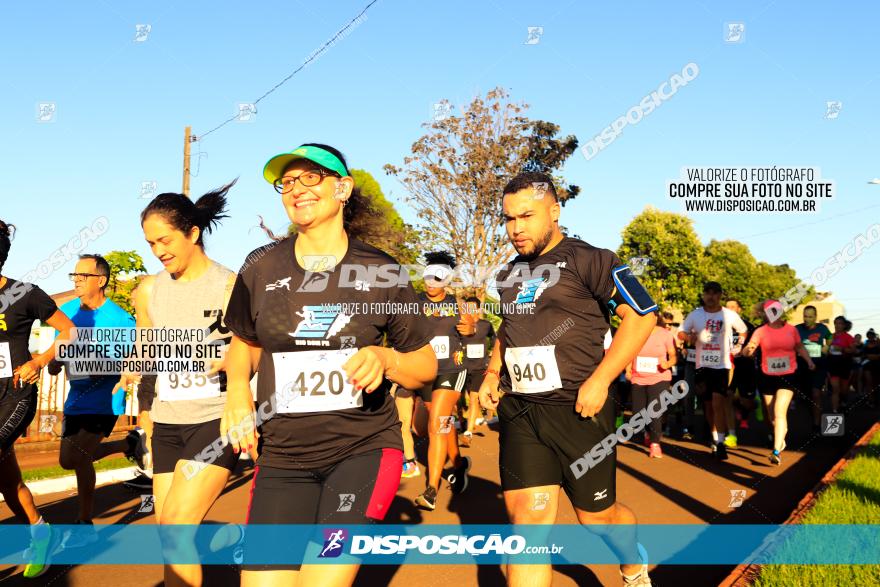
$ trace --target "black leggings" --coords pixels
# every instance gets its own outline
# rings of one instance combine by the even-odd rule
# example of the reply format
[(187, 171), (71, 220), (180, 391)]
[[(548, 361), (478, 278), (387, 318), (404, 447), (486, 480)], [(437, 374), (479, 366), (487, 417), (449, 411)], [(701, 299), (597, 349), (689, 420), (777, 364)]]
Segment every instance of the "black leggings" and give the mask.
[[(655, 384), (647, 385), (632, 384), (632, 404), (633, 414), (637, 413), (641, 410), (646, 408), (652, 401), (659, 400), (661, 392), (670, 387), (670, 382), (664, 381)], [(654, 419), (649, 419), (647, 429), (649, 430), (651, 443), (660, 443), (662, 435), (662, 417)], [(650, 414), (646, 417), (650, 418)]]
[(28, 427), (34, 419), (37, 407), (37, 395), (35, 386), (29, 386), (24, 390), (19, 391), (15, 394), (16, 400), (9, 397), (0, 404), (0, 450), (6, 450), (13, 446), (16, 440), (26, 432)]

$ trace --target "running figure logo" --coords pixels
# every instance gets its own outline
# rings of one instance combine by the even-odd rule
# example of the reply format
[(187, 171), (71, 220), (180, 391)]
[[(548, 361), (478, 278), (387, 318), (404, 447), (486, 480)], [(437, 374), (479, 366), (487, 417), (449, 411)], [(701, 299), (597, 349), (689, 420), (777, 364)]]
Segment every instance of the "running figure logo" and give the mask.
[(516, 297), (515, 302), (517, 304), (534, 303), (541, 295), (547, 286), (547, 281), (542, 277), (527, 280), (522, 283)]
[(840, 414), (823, 414), (822, 419), (821, 434), (824, 436), (843, 436), (844, 432), (844, 416)]
[(280, 279), (272, 283), (266, 285), (265, 291), (272, 291), (283, 288), (290, 292), (290, 282), (293, 277), (285, 277), (287, 278)]
[(149, 513), (153, 512), (154, 506), (154, 496), (146, 494), (141, 496), (141, 503), (137, 512), (138, 513)]
[(534, 499), (533, 510), (539, 510), (537, 511), (545, 510), (550, 500), (550, 492), (538, 492), (534, 494)]
[(746, 497), (746, 490), (742, 489), (731, 489), (730, 492), (731, 495), (729, 505), (728, 507), (735, 508), (740, 507), (743, 503)]
[(355, 494), (339, 494), (340, 502), (337, 512), (347, 512), (351, 511), (353, 505), (355, 500)]
[(439, 416), (440, 424), (438, 433), (442, 434), (446, 434), (450, 433), (455, 423), (455, 415), (450, 415), (448, 416)]
[(343, 529), (335, 530), (324, 530), (325, 538), (323, 549), (318, 556), (320, 558), (334, 558), (338, 557), (342, 554), (344, 543), (347, 538), (347, 532)]
[(295, 331), (288, 333), (295, 338), (328, 338), (335, 335), (348, 324), (352, 317), (344, 313), (339, 305), (311, 305), (303, 307), (302, 311), (295, 314), (303, 319), (297, 325)]

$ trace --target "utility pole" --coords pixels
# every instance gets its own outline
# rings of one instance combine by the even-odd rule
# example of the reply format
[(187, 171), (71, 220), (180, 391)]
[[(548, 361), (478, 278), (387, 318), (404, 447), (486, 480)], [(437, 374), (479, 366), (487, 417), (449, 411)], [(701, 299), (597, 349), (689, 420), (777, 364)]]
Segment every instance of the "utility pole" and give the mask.
[(190, 162), (190, 147), (192, 140), (191, 127), (186, 125), (185, 129), (184, 146), (183, 169), (183, 180), (182, 193), (189, 198)]

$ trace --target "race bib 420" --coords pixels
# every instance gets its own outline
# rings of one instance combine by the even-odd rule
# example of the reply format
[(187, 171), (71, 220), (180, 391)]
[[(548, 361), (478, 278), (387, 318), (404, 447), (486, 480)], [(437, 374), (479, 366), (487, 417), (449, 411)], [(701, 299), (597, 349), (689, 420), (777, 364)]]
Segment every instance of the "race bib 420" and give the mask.
[(357, 391), (354, 385), (348, 381), (342, 366), (357, 352), (356, 348), (335, 350), (273, 353), (277, 404), (277, 413), (302, 413), (334, 411), (361, 407), (363, 404), (362, 391)]

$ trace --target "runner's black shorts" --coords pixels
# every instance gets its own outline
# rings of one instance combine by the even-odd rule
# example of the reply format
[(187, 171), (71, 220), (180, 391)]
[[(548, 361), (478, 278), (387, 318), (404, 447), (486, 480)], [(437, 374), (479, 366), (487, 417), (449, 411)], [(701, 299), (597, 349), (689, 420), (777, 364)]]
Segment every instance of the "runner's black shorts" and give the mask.
[(138, 410), (139, 412), (150, 411), (154, 400), (156, 396), (155, 389), (155, 384), (157, 379), (157, 375), (143, 375), (137, 389)]
[(778, 390), (785, 389), (796, 392), (798, 389), (796, 372), (788, 375), (771, 375), (763, 374), (760, 381), (760, 390), (762, 395), (769, 396), (775, 395)]
[(816, 369), (811, 371), (807, 368), (806, 364), (802, 359), (798, 358), (798, 372), (800, 383), (800, 388), (803, 394), (808, 398), (812, 396), (812, 389), (824, 389), (827, 381), (828, 373), (823, 360), (820, 364), (817, 359), (812, 359), (816, 365)]
[(604, 511), (616, 502), (616, 447), (578, 478), (571, 466), (573, 462), (582, 457), (609, 435), (614, 433), (614, 401), (607, 401), (596, 418), (586, 419), (575, 413), (573, 404), (547, 404), (526, 400), (521, 396), (508, 393), (500, 400), (497, 410), (500, 423), (500, 469), (502, 489), (506, 491), (526, 489), (540, 486), (561, 485), (575, 507), (588, 512)]
[(170, 473), (174, 471), (178, 460), (195, 461), (218, 466), (232, 471), (235, 467), (239, 455), (233, 452), (232, 446), (228, 442), (217, 450), (220, 445), (216, 442), (220, 435), (220, 418), (208, 422), (196, 424), (180, 424), (154, 423), (152, 439), (153, 467), (154, 474)]
[(708, 368), (704, 367), (696, 370), (695, 375), (695, 383), (697, 388), (698, 394), (714, 393), (727, 396), (729, 377), (729, 369), (722, 369)]
[[(288, 469), (265, 467), (257, 463), (254, 472), (246, 523), (252, 525), (302, 524), (307, 525), (369, 524), (383, 520), (399, 488), (403, 459), (403, 452), (394, 448), (382, 448), (350, 456), (333, 465), (316, 469)], [(266, 570), (299, 569), (300, 564), (272, 565), (245, 565), (244, 570)], [(245, 559), (249, 559), (247, 545), (245, 541)], [(290, 558), (296, 558), (297, 553), (292, 553)]]
[(757, 388), (756, 368), (754, 360), (750, 358), (745, 360), (734, 360), (734, 367), (730, 389), (736, 389), (741, 398), (750, 398), (755, 395)]
[(38, 404), (36, 386), (29, 385), (22, 389), (12, 391), (10, 382), (10, 390), (6, 398), (0, 404), (0, 450), (5, 451), (12, 447), (18, 438), (24, 435), (34, 418)]
[(830, 376), (834, 378), (848, 379), (851, 375), (852, 369), (852, 359), (848, 356), (830, 356), (828, 360), (828, 371)]
[(92, 414), (87, 415), (64, 415), (62, 422), (62, 437), (66, 437), (76, 435), (81, 429), (93, 434), (109, 437), (113, 430), (118, 419), (118, 415)]
[(485, 376), (485, 369), (478, 369), (476, 370), (468, 370), (464, 389), (468, 391), (478, 391), (482, 384)]
[(439, 389), (449, 389), (459, 393), (463, 391), (467, 375), (467, 371), (463, 369), (462, 370), (439, 373), (432, 383), (417, 390), (416, 393), (426, 403), (431, 402), (433, 391)]

